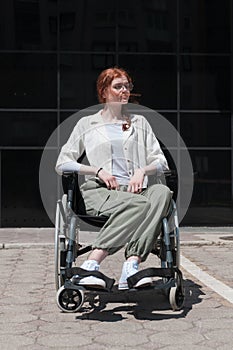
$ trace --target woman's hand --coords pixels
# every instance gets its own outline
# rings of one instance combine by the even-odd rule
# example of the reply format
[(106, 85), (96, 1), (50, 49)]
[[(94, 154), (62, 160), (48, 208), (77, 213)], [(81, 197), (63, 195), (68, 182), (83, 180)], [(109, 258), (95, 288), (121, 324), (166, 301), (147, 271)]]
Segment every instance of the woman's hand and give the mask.
[(103, 169), (101, 169), (98, 174), (99, 179), (103, 181), (106, 185), (108, 189), (118, 189), (119, 187), (119, 185), (115, 177)]
[(142, 191), (143, 182), (145, 174), (145, 173), (144, 169), (140, 168), (139, 168), (135, 170), (134, 174), (130, 180), (127, 191), (133, 193), (141, 193)]

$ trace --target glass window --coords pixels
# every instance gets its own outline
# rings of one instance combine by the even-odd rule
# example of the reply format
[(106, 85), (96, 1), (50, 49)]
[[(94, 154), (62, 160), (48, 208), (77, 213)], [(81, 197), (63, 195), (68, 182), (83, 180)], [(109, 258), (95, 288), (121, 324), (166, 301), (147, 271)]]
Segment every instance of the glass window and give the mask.
[(126, 1), (120, 0), (118, 7), (118, 13), (117, 22), (119, 29), (119, 51), (122, 52), (132, 51), (145, 52), (149, 51), (152, 52), (176, 52), (176, 1), (172, 0), (150, 0), (145, 1), (141, 0), (136, 2), (133, 0)]
[(140, 103), (145, 106), (156, 110), (161, 109), (175, 109), (176, 107), (176, 57), (168, 55), (119, 55), (119, 65), (129, 71), (134, 81), (134, 86), (133, 93), (137, 93), (141, 94)]
[(230, 57), (208, 56), (202, 57), (198, 56), (185, 55), (181, 57), (181, 77), (180, 81), (181, 85), (181, 109), (207, 109), (230, 110)]
[(57, 123), (57, 117), (56, 113), (50, 113), (46, 112), (42, 113), (33, 112), (1, 112), (0, 115), (0, 146), (44, 146), (51, 133), (55, 130)]
[(60, 0), (59, 10), (60, 8), (60, 45), (62, 50), (85, 51), (111, 51), (115, 50), (115, 29), (116, 25), (115, 16), (115, 1), (101, 0), (96, 1), (76, 0)]
[(218, 149), (209, 151), (205, 150), (199, 151), (192, 151), (190, 152), (193, 164), (194, 171), (195, 173), (193, 194), (191, 204), (185, 217), (182, 221), (183, 225), (233, 225), (233, 214), (231, 188), (231, 151), (217, 150)]
[(77, 112), (74, 111), (72, 112), (64, 112), (60, 113), (60, 123), (64, 122), (65, 120), (69, 118), (74, 114)]
[(192, 202), (193, 204), (196, 203), (199, 205), (227, 206), (231, 205), (231, 151), (221, 150), (215, 149), (217, 150), (212, 150), (190, 151), (191, 158), (193, 163), (193, 168), (196, 175), (195, 178), (195, 184)]
[(29, 151), (2, 151), (2, 170), (1, 174), (2, 186), (1, 190), (2, 224), (3, 227), (47, 227), (52, 225), (43, 207), (39, 190), (39, 167), (41, 155), (40, 151)]
[(0, 104), (1, 108), (56, 108), (57, 104), (57, 80), (56, 55), (50, 54), (40, 54), (36, 53), (24, 54), (17, 53), (17, 54), (2, 53), (0, 56), (0, 73), (1, 77), (0, 96)]
[(73, 55), (65, 55), (61, 55), (61, 60), (60, 75), (61, 79), (60, 83), (61, 89), (61, 108), (72, 108), (79, 109), (98, 104), (98, 101), (96, 89), (96, 81), (99, 74), (102, 70), (110, 66), (115, 66), (114, 56), (106, 54), (80, 55), (73, 54)]
[(160, 111), (162, 112), (157, 111), (161, 114), (161, 115), (165, 117), (177, 130), (177, 113), (167, 112)]
[(230, 8), (230, 0), (225, 0), (223, 3), (218, 0), (180, 0), (180, 40), (181, 52), (202, 52), (225, 53), (230, 52)]
[(182, 113), (181, 116), (180, 123), (181, 135), (185, 142), (187, 146), (192, 147), (227, 147), (231, 147), (231, 117), (229, 113), (216, 114), (202, 113), (196, 114), (198, 113)]
[(15, 0), (10, 2), (11, 6), (8, 1), (2, 1), (0, 7), (0, 18), (1, 22), (0, 41), (1, 49), (8, 50), (56, 50), (57, 34), (57, 2), (33, 0), (35, 1), (25, 1)]

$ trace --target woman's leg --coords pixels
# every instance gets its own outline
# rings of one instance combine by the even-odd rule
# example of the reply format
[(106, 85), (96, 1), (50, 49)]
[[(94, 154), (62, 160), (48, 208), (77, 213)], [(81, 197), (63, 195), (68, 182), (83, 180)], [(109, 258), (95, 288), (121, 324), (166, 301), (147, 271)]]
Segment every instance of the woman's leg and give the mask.
[(168, 187), (159, 184), (151, 186), (141, 194), (136, 194), (108, 189), (104, 187), (100, 187), (92, 181), (88, 182), (83, 194), (87, 209), (91, 214), (101, 214), (110, 217), (99, 232), (92, 248), (107, 252), (94, 251), (94, 255), (101, 259), (109, 254), (113, 254), (126, 244), (126, 258), (133, 256), (140, 256), (143, 262), (151, 250), (160, 232), (162, 218), (166, 215), (171, 199), (171, 193)]
[[(103, 214), (109, 216), (108, 221), (100, 231), (93, 245), (94, 249), (88, 258), (95, 260), (99, 263), (109, 254), (115, 253), (127, 243), (125, 255), (128, 262), (132, 261), (134, 267), (129, 271), (136, 273), (137, 266), (133, 263), (139, 264), (141, 260), (144, 261), (154, 246), (161, 229), (161, 224), (162, 218), (166, 215), (171, 198), (171, 192), (165, 185), (153, 185), (141, 194), (134, 194), (118, 191), (110, 191), (105, 188), (100, 188), (90, 191), (84, 192), (84, 196), (87, 207), (90, 213), (93, 207), (93, 213)], [(91, 203), (91, 207), (87, 204)]]
[(101, 249), (93, 249), (89, 256), (88, 255), (88, 260), (94, 260), (99, 264), (105, 259), (108, 254), (108, 251)]
[[(144, 197), (139, 195), (121, 191), (109, 190), (107, 188), (98, 186), (95, 182), (90, 180), (85, 185), (83, 188), (83, 196), (86, 206), (87, 212), (93, 215), (104, 215), (110, 217), (102, 228), (101, 228), (93, 245), (93, 256), (91, 252), (90, 258), (98, 256), (96, 257), (99, 259), (99, 250), (106, 251), (110, 254), (114, 253), (124, 246), (128, 242), (138, 226), (140, 225), (149, 209), (150, 205), (149, 201)], [(101, 253), (100, 260), (106, 254)]]
[(127, 244), (128, 244), (135, 231), (141, 224), (145, 217), (146, 217), (150, 207), (150, 204), (147, 199), (139, 195), (135, 194), (132, 194), (125, 192), (112, 193), (116, 191), (109, 191), (111, 192), (110, 196), (108, 200), (102, 207), (101, 214), (110, 216), (108, 220), (104, 226), (99, 232), (98, 236), (93, 244), (93, 248), (96, 248), (106, 250), (109, 254), (113, 254)]
[(162, 219), (166, 216), (171, 200), (172, 194), (169, 188), (163, 185), (158, 184), (151, 186), (141, 194), (146, 197), (150, 204), (150, 208), (148, 211), (146, 216), (139, 227), (135, 231), (127, 245), (125, 253), (126, 259), (132, 256), (141, 256), (141, 261), (145, 261), (148, 255), (154, 247), (157, 239), (160, 233), (162, 224)]
[[(131, 239), (127, 245), (125, 251), (126, 261), (123, 265), (121, 276), (119, 280), (118, 289), (123, 290), (128, 288), (127, 278), (135, 274), (138, 270), (138, 266), (140, 262), (145, 260), (148, 255), (155, 246), (156, 241), (161, 229), (161, 223), (163, 218), (167, 213), (170, 202), (171, 196), (171, 192), (167, 187), (163, 186), (158, 186), (154, 185), (156, 186), (152, 186), (142, 193), (150, 202), (151, 204), (150, 208), (147, 214), (147, 217), (139, 228), (135, 232)], [(141, 287), (152, 284), (153, 280), (149, 277), (145, 277), (138, 281), (134, 288)], [(143, 226), (146, 222), (147, 227), (144, 226), (144, 231)]]

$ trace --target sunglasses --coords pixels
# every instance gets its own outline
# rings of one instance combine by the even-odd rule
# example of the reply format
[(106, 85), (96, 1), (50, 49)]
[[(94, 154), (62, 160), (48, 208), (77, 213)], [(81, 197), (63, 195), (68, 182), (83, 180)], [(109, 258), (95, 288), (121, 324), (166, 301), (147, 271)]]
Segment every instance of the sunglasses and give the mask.
[(124, 83), (119, 83), (114, 85), (113, 86), (113, 87), (115, 90), (120, 91), (124, 89), (129, 90), (127, 91), (132, 91), (133, 89), (133, 85), (132, 83), (128, 83), (122, 84)]

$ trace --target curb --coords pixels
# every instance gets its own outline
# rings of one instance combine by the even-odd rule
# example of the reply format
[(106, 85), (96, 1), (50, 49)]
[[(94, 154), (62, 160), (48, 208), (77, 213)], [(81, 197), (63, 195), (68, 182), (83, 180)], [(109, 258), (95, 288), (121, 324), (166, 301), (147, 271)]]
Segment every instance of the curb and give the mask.
[[(24, 242), (26, 243), (0, 243), (0, 250), (7, 249), (40, 249), (47, 248), (51, 247), (53, 250), (54, 246), (54, 243), (28, 243)], [(223, 246), (233, 244), (233, 242), (225, 241), (181, 241), (180, 243), (181, 247), (184, 246), (199, 246), (197, 247), (206, 246)], [(86, 244), (88, 243), (84, 243), (82, 244)]]
[(5, 243), (1, 244), (0, 245), (0, 249), (26, 249), (30, 248), (39, 249), (51, 247), (52, 249), (54, 246), (54, 244), (50, 243)]

